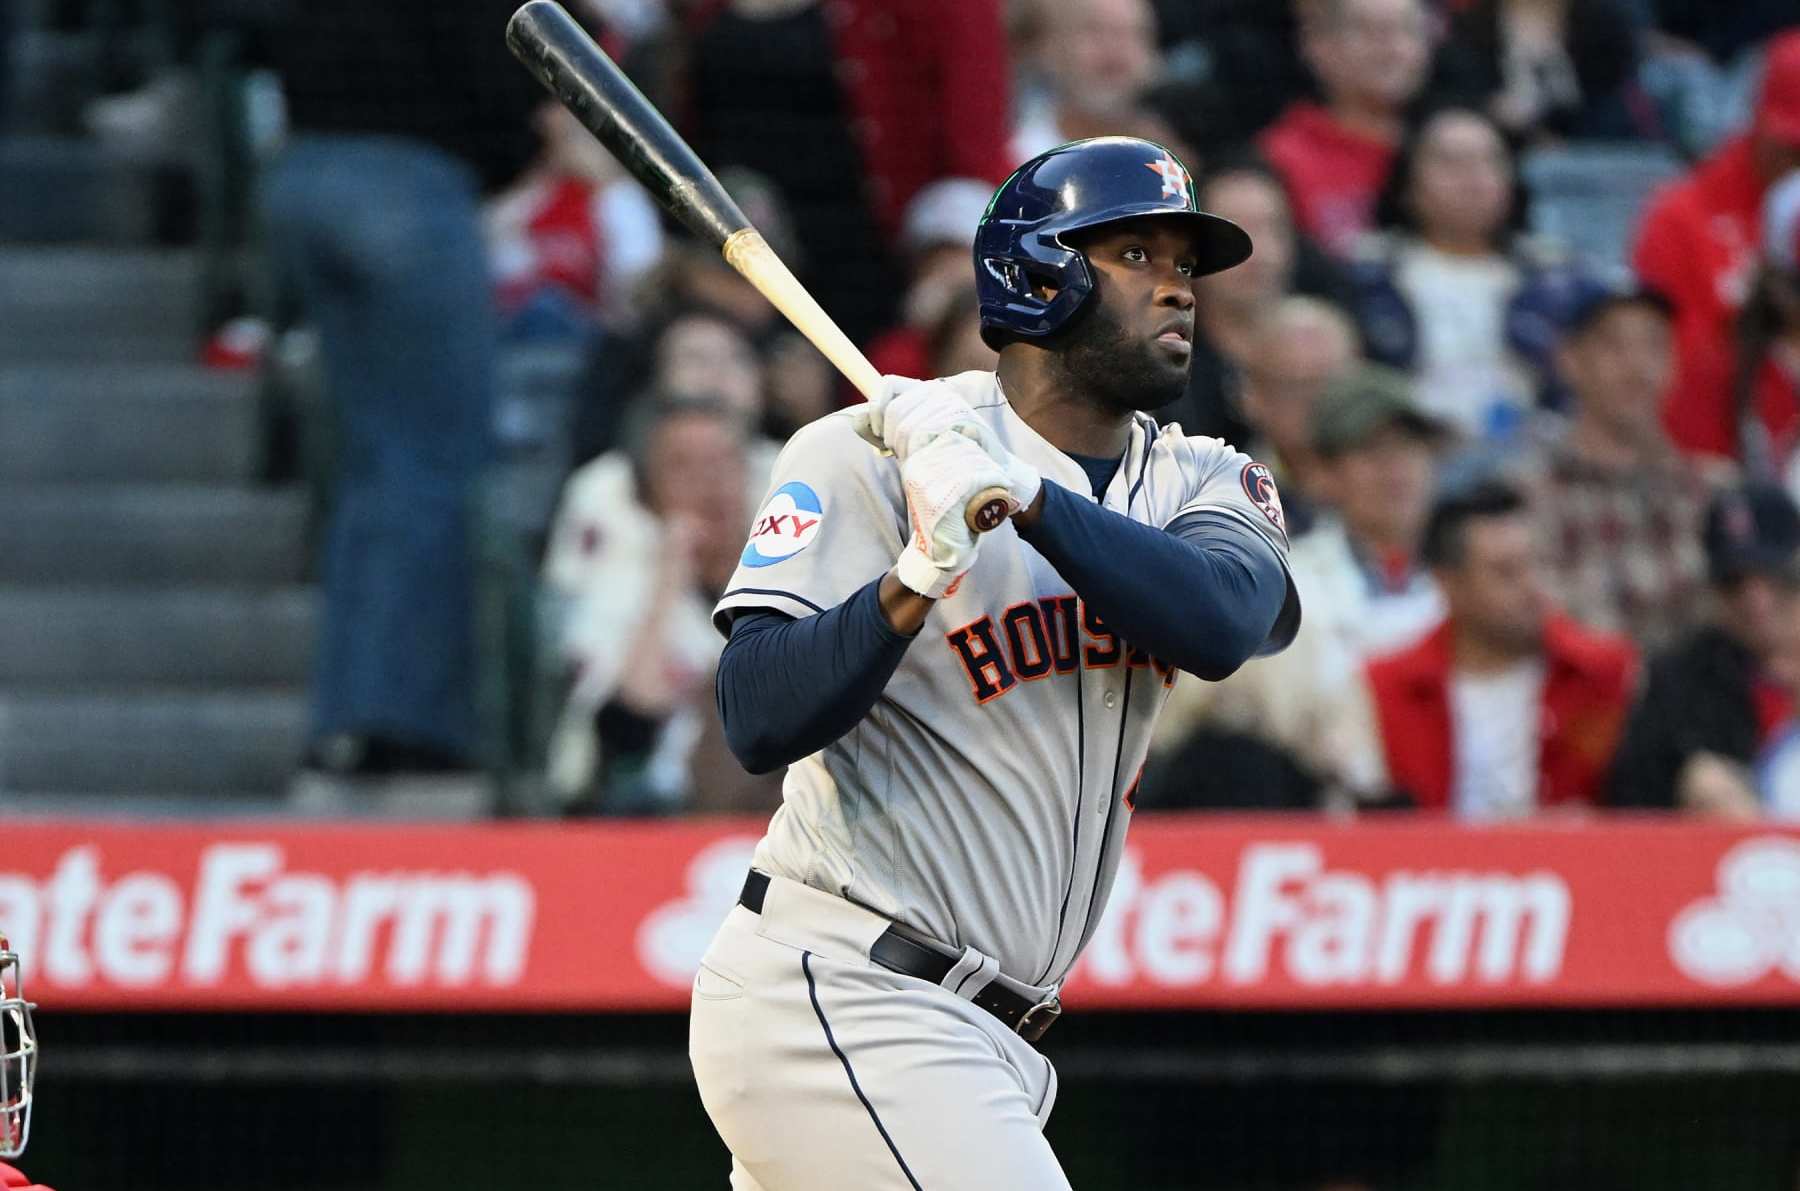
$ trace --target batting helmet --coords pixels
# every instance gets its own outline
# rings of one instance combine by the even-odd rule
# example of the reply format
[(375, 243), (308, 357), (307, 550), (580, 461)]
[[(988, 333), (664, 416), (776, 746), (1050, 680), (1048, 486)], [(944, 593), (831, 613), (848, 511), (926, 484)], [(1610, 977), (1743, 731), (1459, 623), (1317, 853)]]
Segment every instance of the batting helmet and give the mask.
[(18, 956), (11, 951), (4, 936), (0, 936), (0, 1159), (18, 1157), (28, 1140), (36, 1062), (37, 1041), (31, 1013), (33, 1006), (24, 1000), (20, 977)]
[[(1200, 211), (1191, 177), (1173, 153), (1157, 143), (1132, 137), (1112, 136), (1076, 141), (1053, 148), (1023, 164), (997, 189), (976, 230), (974, 253), (982, 338), (997, 351), (1010, 337), (1040, 338), (1054, 333), (1072, 318), (1094, 288), (1094, 277), (1084, 256), (1063, 242), (1064, 234), (1136, 217), (1179, 217), (1191, 225), (1198, 260), (1196, 276), (1225, 270), (1249, 258), (1252, 248), (1248, 234), (1230, 221)], [(1056, 290), (1048, 299), (1036, 293), (1039, 285)]]

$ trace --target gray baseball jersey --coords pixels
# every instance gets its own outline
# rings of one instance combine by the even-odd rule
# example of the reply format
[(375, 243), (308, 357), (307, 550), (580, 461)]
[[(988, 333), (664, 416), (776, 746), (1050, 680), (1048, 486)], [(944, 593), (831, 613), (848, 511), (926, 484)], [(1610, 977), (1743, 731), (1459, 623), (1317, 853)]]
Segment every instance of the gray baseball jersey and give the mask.
[[(1001, 971), (1032, 986), (1059, 984), (1096, 927), (1112, 884), (1154, 722), (1177, 676), (1174, 668), (1121, 640), (1009, 523), (984, 536), (977, 561), (952, 594), (938, 602), (872, 711), (844, 738), (788, 767), (783, 800), (756, 852), (755, 867), (850, 900), (954, 946), (971, 946), (997, 960)], [(898, 468), (858, 437), (845, 411), (798, 431), (782, 453), (741, 562), (713, 616), (724, 631), (734, 610), (767, 607), (800, 618), (831, 608), (891, 568), (907, 537), (907, 516)], [(1286, 539), (1279, 499), (1267, 468), (1216, 439), (1189, 436), (1140, 414), (1103, 504), (1133, 520), (1161, 527), (1194, 510), (1232, 516), (1263, 536), (1286, 563)], [(1072, 492), (1089, 498), (1092, 486), (1080, 466), (1033, 431), (1007, 404), (993, 372), (971, 372), (948, 378), (1014, 453)], [(1287, 609), (1273, 636), (1284, 645), (1298, 609), (1290, 579)]]

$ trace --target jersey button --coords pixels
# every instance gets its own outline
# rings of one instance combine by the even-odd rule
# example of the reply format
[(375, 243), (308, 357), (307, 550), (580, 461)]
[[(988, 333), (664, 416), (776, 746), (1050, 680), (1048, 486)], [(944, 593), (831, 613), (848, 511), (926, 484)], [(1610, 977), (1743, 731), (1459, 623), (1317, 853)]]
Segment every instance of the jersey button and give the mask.
[(1113, 692), (1109, 691), (1104, 694), (1103, 701), (1105, 706), (1110, 709), (1114, 707), (1117, 701), (1116, 696)]

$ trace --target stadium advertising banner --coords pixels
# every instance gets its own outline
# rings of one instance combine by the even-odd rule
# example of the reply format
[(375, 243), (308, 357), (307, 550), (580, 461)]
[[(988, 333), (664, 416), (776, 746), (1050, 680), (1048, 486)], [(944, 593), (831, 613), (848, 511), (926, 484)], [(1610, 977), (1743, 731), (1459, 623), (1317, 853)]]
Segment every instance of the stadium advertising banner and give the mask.
[[(683, 1010), (699, 955), (740, 888), (760, 825), (741, 821), (443, 826), (231, 824), (174, 826), (28, 820), (0, 822), (0, 926), (26, 958), (33, 997), (48, 1010)], [(1135, 824), (1110, 908), (1064, 992), (1070, 1009), (1574, 1006), (1800, 1004), (1800, 833), (1630, 819), (1473, 830), (1429, 820), (1144, 816)]]

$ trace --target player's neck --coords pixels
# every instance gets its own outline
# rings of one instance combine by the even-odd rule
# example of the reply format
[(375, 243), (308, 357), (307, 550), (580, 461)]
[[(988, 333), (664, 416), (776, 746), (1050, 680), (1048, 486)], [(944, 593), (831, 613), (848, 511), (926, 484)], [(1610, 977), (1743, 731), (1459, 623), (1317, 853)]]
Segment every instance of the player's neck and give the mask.
[(1132, 423), (1131, 412), (1106, 409), (1060, 382), (1050, 365), (1052, 358), (1049, 353), (1034, 351), (1027, 353), (1003, 350), (997, 370), (1003, 392), (1014, 413), (1050, 444), (1066, 454), (1102, 458), (1120, 458), (1129, 446)]

